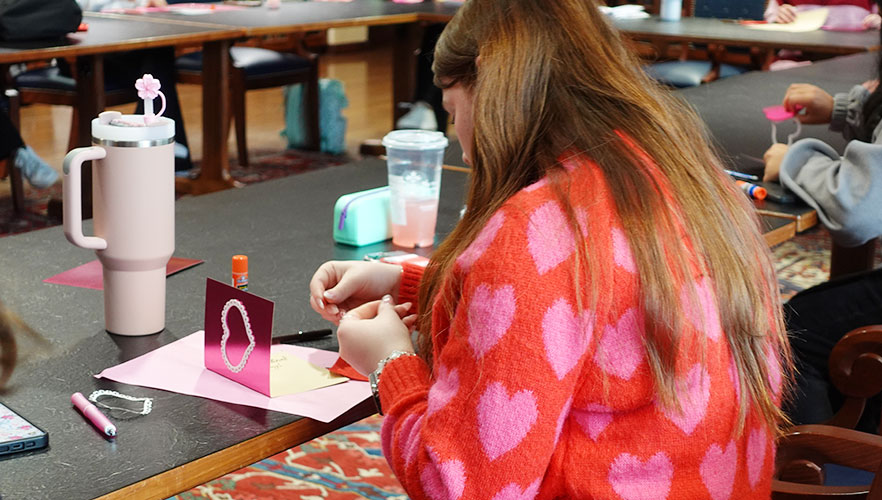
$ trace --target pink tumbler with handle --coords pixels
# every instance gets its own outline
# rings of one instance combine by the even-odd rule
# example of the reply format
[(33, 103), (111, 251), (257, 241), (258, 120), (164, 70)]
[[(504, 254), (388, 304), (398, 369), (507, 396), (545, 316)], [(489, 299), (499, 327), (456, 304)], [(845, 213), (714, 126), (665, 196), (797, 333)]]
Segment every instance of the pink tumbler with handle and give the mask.
[[(173, 120), (154, 115), (148, 106), (144, 115), (122, 115), (117, 112), (104, 112), (92, 121), (92, 146), (73, 150), (63, 160), (63, 227), (67, 239), (78, 247), (95, 250), (102, 265), (105, 307), (105, 327), (108, 332), (131, 336), (157, 333), (165, 329), (166, 265), (173, 253), (175, 229), (174, 210), (174, 145), (175, 125)], [(90, 159), (92, 164), (94, 236), (83, 236), (81, 198), (81, 165)]]

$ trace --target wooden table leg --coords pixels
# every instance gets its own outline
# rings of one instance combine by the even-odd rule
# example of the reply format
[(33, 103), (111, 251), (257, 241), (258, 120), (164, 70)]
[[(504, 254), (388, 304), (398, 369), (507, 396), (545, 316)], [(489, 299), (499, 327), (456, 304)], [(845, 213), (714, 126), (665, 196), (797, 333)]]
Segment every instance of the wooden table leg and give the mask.
[(202, 89), (203, 103), (203, 155), (200, 175), (192, 179), (176, 178), (176, 190), (187, 194), (202, 194), (242, 186), (230, 176), (229, 170), (227, 142), (230, 114), (229, 88), (230, 62), (229, 50), (231, 42), (227, 40), (207, 42), (203, 46), (203, 85)]
[(424, 28), (421, 23), (409, 23), (396, 26), (396, 37), (393, 58), (393, 107), (392, 111), (393, 127), (396, 120), (406, 113), (407, 109), (398, 107), (400, 103), (410, 103), (414, 100), (417, 57), (421, 44)]
[[(104, 77), (103, 54), (95, 54), (76, 58), (76, 91), (78, 99), (76, 114), (77, 118), (77, 147), (87, 147), (92, 144), (91, 123), (105, 108)], [(81, 172), (82, 200), (82, 218), (92, 218), (92, 174), (91, 161), (83, 164)], [(50, 216), (61, 218), (63, 213), (61, 200), (53, 199), (49, 202), (48, 211)]]
[(843, 247), (834, 243), (831, 252), (830, 279), (832, 279), (846, 275), (870, 270), (873, 268), (878, 238), (875, 238), (860, 246), (851, 248)]

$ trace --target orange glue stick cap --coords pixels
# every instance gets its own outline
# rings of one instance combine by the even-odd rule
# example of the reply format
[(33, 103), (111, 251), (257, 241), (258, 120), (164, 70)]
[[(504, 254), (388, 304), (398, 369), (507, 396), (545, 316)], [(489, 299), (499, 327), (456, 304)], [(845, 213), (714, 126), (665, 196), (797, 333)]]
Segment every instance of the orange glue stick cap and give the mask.
[(232, 258), (232, 273), (248, 273), (248, 257), (245, 255), (234, 255)]

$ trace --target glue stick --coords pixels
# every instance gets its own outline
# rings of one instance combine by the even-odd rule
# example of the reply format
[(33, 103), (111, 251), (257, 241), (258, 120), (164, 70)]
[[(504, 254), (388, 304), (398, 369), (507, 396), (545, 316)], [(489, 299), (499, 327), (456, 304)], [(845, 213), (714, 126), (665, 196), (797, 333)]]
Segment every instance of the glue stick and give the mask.
[(764, 200), (767, 195), (766, 189), (760, 186), (743, 181), (738, 180), (736, 183), (746, 194), (751, 197), (758, 200)]
[(248, 259), (246, 255), (234, 255), (232, 258), (232, 286), (241, 290), (248, 290)]

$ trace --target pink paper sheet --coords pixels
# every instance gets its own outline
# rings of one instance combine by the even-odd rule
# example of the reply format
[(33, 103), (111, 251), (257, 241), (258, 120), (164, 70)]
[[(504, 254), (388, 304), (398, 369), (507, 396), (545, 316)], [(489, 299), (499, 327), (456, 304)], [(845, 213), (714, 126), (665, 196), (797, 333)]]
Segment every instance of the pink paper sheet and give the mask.
[[(45, 283), (58, 284), (85, 288), (99, 290), (103, 290), (103, 271), (99, 261), (97, 259), (63, 272), (42, 281)], [(200, 259), (193, 259), (176, 257), (172, 257), (167, 264), (166, 274), (169, 276), (204, 262)]]
[[(351, 381), (303, 393), (274, 398), (270, 398), (205, 368), (203, 364), (204, 334), (201, 330), (186, 337), (119, 365), (104, 370), (95, 378), (105, 378), (128, 384), (159, 389), (221, 401), (278, 411), (302, 416), (325, 422), (329, 422), (372, 395), (367, 382)], [(277, 345), (275, 349), (283, 349), (315, 365), (327, 368), (333, 365), (339, 357), (337, 353), (306, 347), (290, 345)]]

